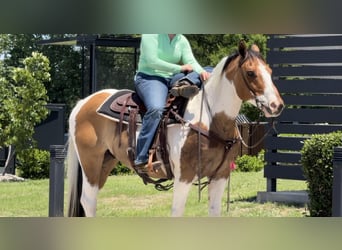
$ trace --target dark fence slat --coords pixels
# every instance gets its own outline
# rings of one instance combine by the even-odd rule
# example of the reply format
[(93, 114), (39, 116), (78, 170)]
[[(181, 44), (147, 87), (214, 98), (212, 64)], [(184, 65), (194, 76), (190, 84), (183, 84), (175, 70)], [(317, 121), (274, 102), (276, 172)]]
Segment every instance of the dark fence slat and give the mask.
[(300, 77), (307, 76), (341, 76), (342, 74), (342, 67), (340, 66), (329, 66), (317, 65), (313, 66), (303, 65), (304, 66), (290, 67), (273, 67), (272, 69), (273, 75), (276, 75), (277, 77), (296, 76)]
[(288, 133), (295, 134), (309, 134), (324, 133), (328, 133), (339, 130), (342, 130), (342, 125), (319, 124), (297, 124), (289, 123), (291, 124), (278, 123), (275, 127), (278, 132), (278, 133), (282, 134), (283, 133), (290, 134)]
[(264, 169), (264, 177), (269, 178), (291, 179), (294, 180), (306, 180), (306, 179), (303, 174), (302, 166), (278, 166), (266, 165)]
[(342, 36), (337, 36), (333, 35), (335, 36), (309, 36), (305, 37), (301, 36), (281, 36), (283, 37), (276, 36), (272, 36), (272, 38), (268, 40), (268, 47), (273, 49), (275, 48), (294, 47), (315, 46), (337, 46), (342, 45)]
[(265, 161), (269, 163), (275, 162), (282, 163), (299, 163), (301, 159), (301, 155), (299, 152), (291, 153), (279, 153), (269, 152), (269, 151), (265, 153)]
[[(342, 93), (342, 79), (338, 80), (332, 79), (326, 79), (304, 80), (286, 80), (276, 79), (274, 81), (278, 89), (281, 93)], [(342, 68), (341, 71), (342, 73)]]
[(278, 121), (298, 122), (305, 123), (327, 123), (325, 122), (334, 123), (342, 123), (342, 109), (330, 109), (323, 108), (319, 109), (285, 109), (282, 113), (280, 117), (279, 115)]
[(317, 63), (338, 63), (342, 62), (342, 50), (319, 50), (315, 51), (305, 50), (300, 51), (269, 51), (267, 58), (268, 62), (274, 64), (296, 64)]
[(311, 106), (317, 106), (315, 107), (322, 106), (326, 106), (330, 107), (337, 106), (341, 106), (342, 104), (342, 95), (314, 95), (310, 96), (296, 95), (283, 95), (283, 99), (287, 106), (288, 105), (292, 105)]
[(274, 137), (270, 136), (265, 138), (265, 148), (268, 150), (289, 150), (298, 151), (302, 149), (303, 143), (304, 140), (308, 138), (304, 137)]

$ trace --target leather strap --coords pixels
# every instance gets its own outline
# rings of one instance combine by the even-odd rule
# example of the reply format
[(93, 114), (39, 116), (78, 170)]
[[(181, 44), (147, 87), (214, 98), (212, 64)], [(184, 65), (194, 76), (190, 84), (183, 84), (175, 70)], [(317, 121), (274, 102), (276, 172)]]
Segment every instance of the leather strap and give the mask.
[[(228, 139), (226, 140), (221, 138), (219, 135), (212, 131), (209, 131), (191, 123), (189, 123), (189, 127), (194, 130), (205, 136), (210, 139), (211, 138), (212, 138), (224, 145), (227, 149), (230, 149), (233, 145), (239, 141), (240, 141), (240, 138)], [(172, 112), (176, 119), (182, 123), (182, 124), (186, 124), (187, 122), (175, 112), (173, 110), (169, 111)]]
[(131, 95), (129, 95), (125, 100), (123, 103), (122, 107), (120, 111), (120, 115), (119, 130), (119, 148), (121, 145), (121, 139), (122, 127), (124, 115), (127, 103), (128, 103), (128, 99), (129, 99)]

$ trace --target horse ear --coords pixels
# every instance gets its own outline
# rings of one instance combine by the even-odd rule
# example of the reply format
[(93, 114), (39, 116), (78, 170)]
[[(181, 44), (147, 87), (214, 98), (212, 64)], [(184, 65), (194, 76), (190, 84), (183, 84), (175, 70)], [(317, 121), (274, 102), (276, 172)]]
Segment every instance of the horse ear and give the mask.
[(239, 45), (239, 54), (243, 57), (241, 58), (245, 58), (247, 52), (247, 48), (246, 44), (244, 40), (240, 40)]
[(254, 43), (251, 47), (251, 50), (255, 52), (260, 53), (260, 51), (259, 47), (255, 44)]

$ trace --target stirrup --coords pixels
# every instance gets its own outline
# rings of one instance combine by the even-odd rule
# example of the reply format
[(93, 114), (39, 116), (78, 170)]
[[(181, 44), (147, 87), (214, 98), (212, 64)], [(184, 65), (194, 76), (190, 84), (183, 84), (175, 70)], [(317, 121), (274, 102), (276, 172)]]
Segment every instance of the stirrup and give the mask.
[(144, 173), (149, 173), (152, 169), (155, 170), (159, 170), (163, 164), (162, 163), (161, 161), (155, 161), (151, 163), (151, 168), (148, 163), (143, 163), (136, 165), (135, 164), (135, 168), (138, 172), (143, 174)]
[(135, 168), (138, 174), (148, 175), (150, 178), (163, 179), (170, 179), (167, 177), (167, 173), (164, 164), (160, 161), (155, 161), (150, 164), (150, 167), (148, 163), (147, 163), (136, 165), (135, 164)]

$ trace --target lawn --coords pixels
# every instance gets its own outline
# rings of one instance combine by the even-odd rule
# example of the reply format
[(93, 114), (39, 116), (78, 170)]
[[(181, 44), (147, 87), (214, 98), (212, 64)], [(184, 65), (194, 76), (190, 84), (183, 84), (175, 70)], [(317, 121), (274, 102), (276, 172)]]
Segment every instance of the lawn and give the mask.
[[(100, 192), (98, 199), (98, 205), (97, 216), (102, 217), (169, 217), (172, 199), (172, 190), (166, 191), (159, 191), (155, 190), (153, 185), (144, 185), (138, 176), (134, 175), (129, 175), (125, 176), (110, 176), (105, 186)], [(229, 217), (304, 217), (308, 215), (307, 207), (273, 203), (260, 204), (256, 202), (256, 196), (258, 191), (265, 191), (266, 187), (266, 182), (262, 171), (255, 173), (244, 173), (234, 172), (231, 177), (229, 210), (227, 207), (227, 191), (222, 203), (222, 216)], [(0, 182), (0, 216), (5, 217), (46, 217), (48, 214), (48, 206), (49, 180), (27, 180), (24, 182)], [(197, 186), (193, 186), (188, 199), (184, 217), (203, 217), (207, 216), (207, 187), (202, 191), (200, 200)], [(302, 190), (306, 189), (306, 183), (302, 181), (282, 180), (278, 180), (278, 190)], [(67, 187), (64, 188), (66, 193)]]

